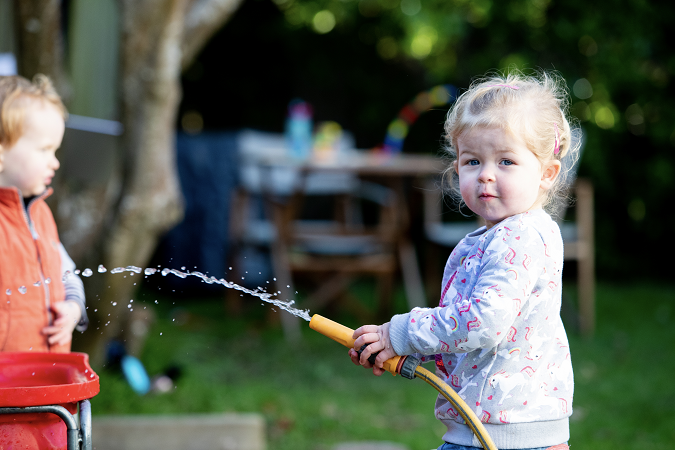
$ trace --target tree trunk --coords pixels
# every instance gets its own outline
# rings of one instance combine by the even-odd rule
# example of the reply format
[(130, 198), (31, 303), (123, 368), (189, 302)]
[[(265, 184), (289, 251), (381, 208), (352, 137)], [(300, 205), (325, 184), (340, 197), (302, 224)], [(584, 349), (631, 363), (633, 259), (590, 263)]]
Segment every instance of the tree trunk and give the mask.
[[(180, 189), (175, 165), (174, 132), (177, 111), (180, 99), (180, 51), (187, 0), (122, 0), (121, 7), (122, 41), (121, 49), (122, 117), (125, 132), (122, 140), (121, 189), (113, 215), (104, 226), (104, 242), (101, 249), (103, 264), (109, 269), (131, 265), (145, 267), (150, 258), (160, 236), (180, 219), (182, 212)], [(141, 275), (132, 276), (133, 272), (113, 274), (109, 271), (104, 275), (97, 316), (101, 332), (92, 335), (86, 346), (93, 358), (94, 364), (100, 364), (104, 345), (110, 339), (120, 335), (133, 337), (123, 330), (129, 322), (129, 303)], [(113, 319), (106, 326), (107, 316)]]
[[(102, 259), (107, 269), (131, 265), (146, 267), (161, 235), (180, 220), (182, 212), (182, 201), (175, 163), (175, 123), (180, 100), (180, 73), (187, 65), (183, 50), (189, 48), (188, 58), (193, 58), (212, 34), (219, 29), (242, 0), (198, 0), (122, 0), (121, 5), (122, 41), (121, 50), (121, 107), (124, 129), (121, 159), (121, 190), (114, 214), (104, 226), (103, 234)], [(136, 338), (130, 328), (129, 302), (142, 276), (127, 271), (125, 275), (106, 273), (100, 280), (96, 292), (100, 294), (96, 319), (98, 328), (85, 343), (95, 365), (102, 363), (104, 345), (112, 338), (121, 337), (129, 342)], [(191, 38), (195, 32), (199, 38)], [(187, 16), (194, 17), (187, 22)]]
[(64, 74), (63, 47), (63, 39), (61, 31), (61, 0), (14, 0), (14, 11), (17, 37), (18, 57), (18, 73), (30, 79), (36, 74), (41, 73), (49, 76), (53, 81), (58, 91), (66, 101), (69, 96), (69, 91)]

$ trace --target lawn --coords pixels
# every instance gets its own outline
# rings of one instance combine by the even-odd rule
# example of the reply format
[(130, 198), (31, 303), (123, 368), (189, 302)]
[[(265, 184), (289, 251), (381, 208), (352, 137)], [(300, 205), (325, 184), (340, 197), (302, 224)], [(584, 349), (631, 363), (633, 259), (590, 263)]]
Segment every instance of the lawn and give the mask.
[[(261, 413), (268, 423), (268, 448), (276, 450), (328, 450), (337, 442), (360, 440), (386, 440), (405, 444), (412, 450), (437, 448), (445, 428), (433, 418), (433, 406), (437, 392), (420, 380), (408, 380), (386, 374), (379, 378), (351, 364), (343, 347), (303, 326), (303, 342), (292, 347), (284, 341), (280, 328), (267, 325), (268, 308), (252, 298), (242, 318), (227, 317), (222, 299), (190, 301), (160, 298), (145, 292), (146, 303), (156, 309), (158, 319), (153, 326), (142, 359), (150, 375), (161, 373), (169, 366), (179, 367), (182, 373), (171, 393), (137, 396), (114, 370), (100, 369), (101, 392), (92, 402), (93, 414), (164, 414), (236, 411)], [(675, 371), (675, 288), (641, 283), (632, 285), (599, 284), (597, 296), (598, 329), (593, 340), (585, 340), (569, 332), (576, 383), (570, 443), (574, 450), (671, 449), (675, 440), (675, 389), (672, 376)], [(333, 318), (351, 327), (357, 325), (347, 313)], [(400, 294), (395, 305), (402, 308)]]

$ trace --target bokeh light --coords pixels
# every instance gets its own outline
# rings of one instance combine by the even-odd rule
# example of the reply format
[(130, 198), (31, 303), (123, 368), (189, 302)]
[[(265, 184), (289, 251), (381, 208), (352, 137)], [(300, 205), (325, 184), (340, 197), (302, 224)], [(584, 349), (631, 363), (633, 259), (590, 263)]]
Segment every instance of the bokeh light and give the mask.
[(428, 56), (431, 52), (438, 38), (438, 35), (434, 27), (429, 26), (421, 26), (411, 43), (411, 47), (410, 47), (412, 56), (418, 59), (422, 59)]
[(591, 84), (586, 78), (581, 78), (574, 83), (573, 87), (573, 91), (574, 95), (580, 99), (586, 99), (590, 98), (593, 94), (593, 89)]
[(336, 24), (336, 20), (334, 15), (331, 11), (327, 10), (323, 10), (316, 13), (312, 21), (312, 24), (314, 31), (320, 34), (324, 34), (328, 33), (333, 30)]
[(181, 125), (184, 131), (189, 134), (196, 134), (200, 133), (203, 129), (204, 123), (202, 115), (200, 112), (192, 110), (184, 112), (181, 118)]

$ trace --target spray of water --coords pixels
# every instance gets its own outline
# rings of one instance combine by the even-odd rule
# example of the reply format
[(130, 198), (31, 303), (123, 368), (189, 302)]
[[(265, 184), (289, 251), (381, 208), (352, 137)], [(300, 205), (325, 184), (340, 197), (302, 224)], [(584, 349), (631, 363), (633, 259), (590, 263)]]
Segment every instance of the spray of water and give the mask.
[[(273, 298), (274, 294), (269, 293), (259, 289), (253, 290), (226, 280), (222, 278), (210, 277), (198, 271), (184, 271), (173, 269), (165, 268), (160, 271), (154, 268), (143, 268), (136, 266), (128, 266), (126, 267), (117, 267), (109, 270), (110, 273), (115, 274), (126, 272), (130, 272), (147, 276), (153, 275), (159, 273), (163, 276), (172, 275), (184, 279), (190, 276), (196, 277), (208, 284), (218, 284), (230, 289), (234, 289), (258, 298), (265, 302), (273, 305), (295, 316), (303, 319), (308, 322), (312, 319), (309, 314), (309, 310), (301, 310), (293, 307), (295, 300), (285, 301)], [(93, 275), (93, 271), (87, 268), (82, 271), (81, 275), (85, 277), (89, 277)], [(103, 273), (108, 270), (102, 265), (98, 265), (98, 273)], [(71, 276), (71, 272), (67, 271), (63, 276), (64, 282), (67, 277)], [(25, 293), (25, 286), (18, 289), (20, 293)], [(80, 273), (78, 269), (74, 273)]]

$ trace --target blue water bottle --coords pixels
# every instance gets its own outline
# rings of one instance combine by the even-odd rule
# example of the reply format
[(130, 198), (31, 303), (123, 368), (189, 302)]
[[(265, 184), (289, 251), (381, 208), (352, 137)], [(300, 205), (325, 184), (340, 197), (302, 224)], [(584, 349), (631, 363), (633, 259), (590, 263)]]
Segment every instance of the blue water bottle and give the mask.
[(288, 116), (286, 122), (285, 133), (288, 147), (291, 155), (294, 159), (303, 160), (309, 158), (312, 147), (312, 110), (309, 104), (299, 99), (295, 99), (290, 102), (288, 109)]

